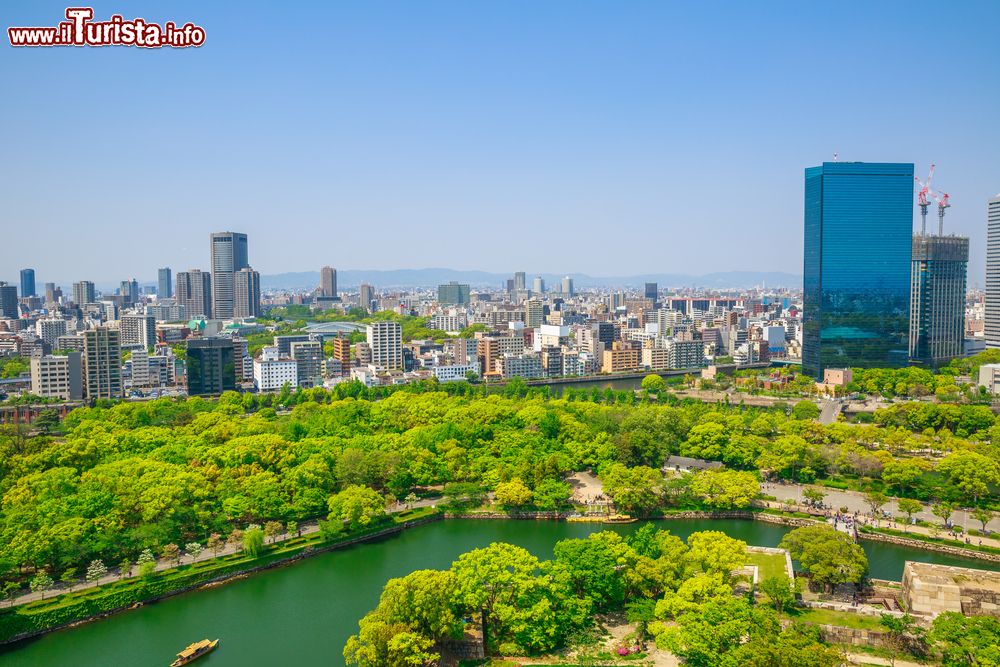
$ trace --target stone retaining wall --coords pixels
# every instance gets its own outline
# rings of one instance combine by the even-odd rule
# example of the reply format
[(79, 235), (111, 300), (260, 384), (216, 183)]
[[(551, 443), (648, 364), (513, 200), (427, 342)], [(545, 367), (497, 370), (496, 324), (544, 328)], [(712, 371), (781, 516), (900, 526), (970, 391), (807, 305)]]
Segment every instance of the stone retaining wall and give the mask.
[(860, 539), (882, 542), (945, 553), (965, 558), (976, 559), (992, 562), (1000, 562), (1000, 554), (990, 553), (948, 545), (929, 542), (917, 539), (879, 533), (858, 532)]
[(882, 647), (888, 643), (888, 633), (831, 625), (819, 625), (821, 639), (827, 643), (844, 644), (853, 646)]

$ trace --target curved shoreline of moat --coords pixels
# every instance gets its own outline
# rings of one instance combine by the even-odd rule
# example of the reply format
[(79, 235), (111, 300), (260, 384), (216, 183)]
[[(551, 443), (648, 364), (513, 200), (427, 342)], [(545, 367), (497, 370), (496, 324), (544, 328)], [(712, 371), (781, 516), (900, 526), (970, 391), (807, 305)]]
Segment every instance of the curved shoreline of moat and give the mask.
[[(153, 603), (204, 589), (217, 589), (228, 583), (255, 578), (247, 576), (284, 567), (298, 561), (311, 560), (311, 556), (337, 551), (417, 531), (406, 530), (448, 518), (448, 524), (461, 524), (462, 520), (487, 523), (507, 524), (520, 522), (553, 523), (581, 526), (588, 532), (607, 529), (616, 529), (622, 526), (598, 523), (576, 524), (565, 521), (563, 517), (528, 515), (499, 515), (445, 516), (440, 513), (397, 526), (392, 526), (367, 534), (302, 550), (296, 554), (232, 572), (187, 586), (179, 587), (145, 599), (138, 603), (132, 603), (98, 613), (71, 619), (60, 624), (11, 637), (0, 643), (4, 647), (0, 652), (13, 656), (20, 651), (19, 645), (28, 646), (32, 640), (37, 640), (56, 631), (80, 627), (111, 616), (125, 616), (122, 612), (148, 606)], [(753, 511), (710, 512), (706, 511), (683, 511), (649, 520), (654, 521), (690, 523), (722, 521), (771, 524), (789, 528), (810, 523), (815, 520)], [(940, 553), (955, 560), (977, 560), (986, 563), (998, 561), (996, 555), (979, 552), (957, 553), (955, 547), (929, 544), (920, 540), (902, 541), (897, 538), (883, 540), (878, 534), (873, 541), (890, 543), (906, 549), (928, 553)], [(898, 562), (898, 558), (876, 546), (875, 554), (887, 555), (890, 561)], [(966, 563), (973, 567), (977, 563)]]

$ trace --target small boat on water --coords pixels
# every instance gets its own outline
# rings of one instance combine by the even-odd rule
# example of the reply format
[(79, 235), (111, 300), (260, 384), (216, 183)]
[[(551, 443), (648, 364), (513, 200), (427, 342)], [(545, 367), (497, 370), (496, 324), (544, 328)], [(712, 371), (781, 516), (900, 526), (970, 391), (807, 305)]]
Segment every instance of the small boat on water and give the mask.
[(633, 523), (639, 520), (628, 515), (613, 514), (604, 519), (603, 523), (608, 524), (624, 524)]
[(212, 641), (204, 639), (190, 645), (186, 648), (177, 654), (176, 660), (171, 663), (170, 667), (179, 667), (186, 665), (203, 656), (209, 653), (217, 647), (219, 643), (219, 639)]

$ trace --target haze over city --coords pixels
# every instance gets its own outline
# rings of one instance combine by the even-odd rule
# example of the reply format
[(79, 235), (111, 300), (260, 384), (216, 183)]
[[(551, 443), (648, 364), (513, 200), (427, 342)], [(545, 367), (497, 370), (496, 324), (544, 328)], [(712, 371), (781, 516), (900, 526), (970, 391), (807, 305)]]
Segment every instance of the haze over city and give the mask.
[[(986, 199), (1000, 191), (1000, 161), (996, 160), (1000, 92), (994, 84), (1000, 46), (994, 34), (1000, 7), (994, 2), (962, 3), (943, 12), (939, 2), (691, 6), (639, 3), (613, 9), (599, 3), (385, 3), (375, 7), (308, 2), (288, 6), (137, 2), (126, 13), (156, 21), (194, 21), (207, 30), (207, 44), (197, 49), (4, 49), (0, 79), (7, 94), (0, 116), (7, 158), (0, 169), (1, 279), (14, 281), (20, 264), (34, 265), (41, 280), (116, 282), (126, 275), (152, 281), (156, 266), (206, 267), (208, 232), (234, 228), (254, 238), (252, 264), (265, 275), (335, 264), (345, 269), (451, 268), (469, 270), (632, 275), (646, 273), (702, 274), (729, 270), (802, 272), (802, 168), (833, 160), (914, 162), (919, 176), (937, 162), (939, 187), (953, 196), (946, 230), (971, 237), (969, 287), (983, 286)], [(65, 2), (6, 3), (6, 25), (53, 25), (63, 18)], [(96, 5), (95, 17), (104, 18), (123, 8)]]

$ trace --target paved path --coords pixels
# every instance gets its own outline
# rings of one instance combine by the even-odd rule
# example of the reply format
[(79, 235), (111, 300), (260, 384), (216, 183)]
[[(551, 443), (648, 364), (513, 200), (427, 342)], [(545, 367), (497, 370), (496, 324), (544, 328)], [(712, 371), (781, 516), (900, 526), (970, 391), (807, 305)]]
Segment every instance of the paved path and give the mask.
[(854, 653), (848, 652), (846, 655), (849, 663), (853, 665), (871, 665), (888, 666), (893, 665), (896, 667), (927, 667), (926, 663), (918, 663), (897, 658), (894, 662), (889, 659), (866, 654)]
[[(7, 602), (8, 606), (19, 605), (73, 591), (77, 591), (113, 582), (136, 574), (138, 569), (134, 566), (124, 575), (116, 568), (95, 582), (78, 581), (70, 585), (59, 583), (49, 591), (27, 593), (14, 598), (13, 603)], [(232, 544), (223, 542), (221, 548), (214, 552), (206, 549), (195, 559), (188, 555), (182, 555), (179, 561), (157, 560), (155, 570), (161, 571), (173, 568), (180, 564), (188, 564), (225, 556), (243, 551), (242, 543)], [(390, 513), (398, 513), (413, 508), (429, 507), (441, 502), (441, 499), (428, 499), (417, 501), (409, 506), (401, 503), (389, 510)], [(317, 521), (301, 522), (296, 535), (306, 536), (319, 531), (319, 526)], [(281, 532), (273, 541), (268, 541), (267, 544), (279, 543), (293, 536)]]
[[(762, 492), (775, 497), (779, 500), (792, 499), (803, 505), (802, 491), (807, 488), (814, 488), (826, 494), (822, 502), (826, 505), (832, 506), (835, 510), (846, 506), (851, 513), (870, 514), (870, 507), (865, 501), (862, 493), (853, 491), (845, 491), (823, 487), (797, 484), (774, 484), (768, 483), (760, 485)], [(954, 525), (961, 526), (966, 529), (971, 528), (982, 529), (981, 523), (964, 510), (956, 509), (951, 518)], [(943, 526), (941, 519), (930, 512), (929, 506), (925, 504), (925, 509), (913, 517)], [(906, 518), (898, 509), (895, 498), (882, 508), (895, 516)], [(1000, 517), (996, 517), (987, 525), (993, 532), (1000, 532)], [(913, 531), (921, 527), (909, 525), (908, 530)], [(983, 544), (996, 541), (983, 538)], [(880, 524), (884, 527), (889, 523), (883, 519)], [(902, 530), (903, 524), (899, 523), (897, 527)], [(926, 528), (921, 532), (928, 532)], [(975, 540), (980, 538), (969, 538)]]
[(834, 400), (824, 399), (819, 402), (820, 412), (819, 421), (824, 424), (832, 424), (836, 421), (843, 407), (843, 401), (839, 400)]

